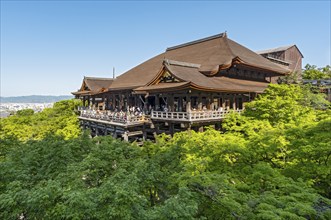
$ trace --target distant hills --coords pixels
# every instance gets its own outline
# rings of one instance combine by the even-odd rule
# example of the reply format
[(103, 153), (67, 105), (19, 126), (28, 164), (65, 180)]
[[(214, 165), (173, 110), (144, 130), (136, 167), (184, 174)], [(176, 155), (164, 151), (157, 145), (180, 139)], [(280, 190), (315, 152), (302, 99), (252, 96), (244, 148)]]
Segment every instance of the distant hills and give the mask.
[(67, 95), (59, 96), (50, 96), (36, 95), (33, 95), (29, 96), (25, 96), (7, 97), (1, 97), (0, 95), (0, 103), (52, 103), (57, 102), (62, 100), (66, 100), (74, 98), (74, 96)]

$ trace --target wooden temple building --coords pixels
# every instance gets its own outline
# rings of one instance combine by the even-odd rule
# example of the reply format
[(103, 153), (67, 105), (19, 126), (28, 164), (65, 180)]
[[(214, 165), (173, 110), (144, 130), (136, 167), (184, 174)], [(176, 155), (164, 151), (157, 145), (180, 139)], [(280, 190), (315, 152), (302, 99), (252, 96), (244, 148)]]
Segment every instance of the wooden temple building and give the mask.
[(302, 67), (302, 63), (303, 55), (300, 51), (296, 45), (290, 45), (288, 46), (283, 46), (271, 49), (269, 49), (261, 51), (257, 51), (257, 53), (268, 59), (273, 62), (283, 66), (283, 67), (288, 69), (292, 72), (298, 72), (301, 79)]
[(228, 38), (226, 32), (217, 35), (167, 48), (166, 51), (148, 60), (115, 78), (102, 78), (84, 77), (81, 88), (72, 94), (83, 101), (84, 105), (79, 108), (80, 114), (79, 119), (83, 128), (91, 130), (93, 135), (112, 135), (128, 141), (153, 139), (155, 135), (162, 133), (172, 134), (176, 132), (190, 129), (200, 131), (207, 125), (213, 125), (216, 129), (220, 128), (222, 119), (231, 111), (242, 112), (246, 103), (253, 99), (257, 94), (262, 93), (269, 83), (276, 83), (279, 76), (289, 73), (289, 69), (275, 63)]

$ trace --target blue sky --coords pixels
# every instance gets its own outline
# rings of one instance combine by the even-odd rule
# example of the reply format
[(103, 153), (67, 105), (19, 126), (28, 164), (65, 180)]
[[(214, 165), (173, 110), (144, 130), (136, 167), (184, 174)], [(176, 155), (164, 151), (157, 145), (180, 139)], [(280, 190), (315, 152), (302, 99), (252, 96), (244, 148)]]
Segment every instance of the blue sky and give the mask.
[(314, 64), (320, 67), (330, 64), (330, 19), (330, 1), (183, 1), (179, 2), (173, 1), (123, 1), (1, 1), (1, 96), (37, 95), (64, 95), (76, 90), (80, 87), (83, 76), (112, 77), (112, 68), (115, 67), (116, 76), (163, 51), (168, 47), (227, 31), (229, 38), (253, 50), (267, 49), (285, 45), (296, 44), (304, 55), (303, 64)]

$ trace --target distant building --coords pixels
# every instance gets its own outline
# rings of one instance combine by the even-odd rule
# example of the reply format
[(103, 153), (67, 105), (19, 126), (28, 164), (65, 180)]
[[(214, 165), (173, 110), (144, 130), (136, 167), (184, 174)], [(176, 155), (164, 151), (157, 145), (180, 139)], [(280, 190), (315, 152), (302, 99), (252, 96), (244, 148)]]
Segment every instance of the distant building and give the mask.
[(326, 96), (326, 99), (331, 102), (331, 79), (319, 79), (317, 80), (303, 80), (303, 84), (309, 84), (319, 89), (322, 94), (323, 92)]
[(257, 53), (268, 59), (273, 62), (278, 64), (284, 67), (289, 69), (292, 72), (298, 72), (301, 77), (302, 69), (302, 61), (303, 55), (300, 51), (296, 45), (290, 45), (288, 46), (284, 46), (276, 48), (264, 50), (262, 51), (257, 51)]

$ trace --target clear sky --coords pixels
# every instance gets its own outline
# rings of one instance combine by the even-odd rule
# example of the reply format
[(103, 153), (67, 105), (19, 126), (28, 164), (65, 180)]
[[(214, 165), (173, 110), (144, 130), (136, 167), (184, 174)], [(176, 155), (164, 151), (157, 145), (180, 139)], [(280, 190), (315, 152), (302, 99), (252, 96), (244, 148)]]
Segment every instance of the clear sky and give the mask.
[(314, 64), (320, 67), (330, 64), (330, 19), (330, 0), (324, 1), (172, 1), (121, 1), (1, 1), (1, 96), (38, 95), (68, 95), (79, 88), (84, 76), (112, 77), (112, 68), (115, 67), (116, 75), (120, 75), (141, 62), (162, 52), (168, 47), (227, 31), (229, 38), (253, 50), (259, 50), (294, 44), (298, 46), (304, 56), (303, 64)]

